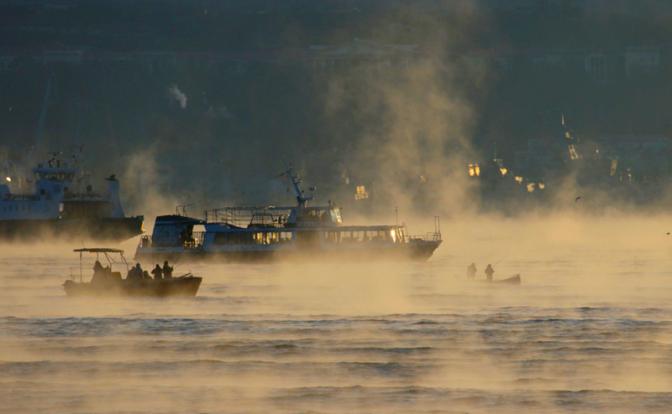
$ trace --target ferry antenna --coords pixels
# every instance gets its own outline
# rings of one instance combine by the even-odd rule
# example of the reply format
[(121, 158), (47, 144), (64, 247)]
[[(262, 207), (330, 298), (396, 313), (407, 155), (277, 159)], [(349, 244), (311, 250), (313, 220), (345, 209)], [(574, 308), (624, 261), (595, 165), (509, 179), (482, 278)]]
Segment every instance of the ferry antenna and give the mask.
[[(289, 164), (287, 170), (278, 175), (281, 176), (285, 176), (289, 178), (292, 184), (295, 194), (298, 205), (303, 208), (307, 206), (307, 202), (313, 200), (313, 194), (305, 195), (304, 191), (301, 187), (302, 180), (295, 172), (291, 164)], [(315, 191), (315, 187), (311, 187), (310, 190)]]

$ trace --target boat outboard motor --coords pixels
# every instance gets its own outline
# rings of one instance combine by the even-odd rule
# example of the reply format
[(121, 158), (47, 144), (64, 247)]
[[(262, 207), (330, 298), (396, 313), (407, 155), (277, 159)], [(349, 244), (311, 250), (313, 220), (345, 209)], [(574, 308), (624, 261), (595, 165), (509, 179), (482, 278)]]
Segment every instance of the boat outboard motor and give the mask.
[(107, 178), (106, 177), (107, 186), (107, 190), (106, 197), (108, 201), (111, 205), (111, 217), (124, 217), (124, 213), (122, 205), (120, 200), (119, 193), (119, 183), (114, 174)]

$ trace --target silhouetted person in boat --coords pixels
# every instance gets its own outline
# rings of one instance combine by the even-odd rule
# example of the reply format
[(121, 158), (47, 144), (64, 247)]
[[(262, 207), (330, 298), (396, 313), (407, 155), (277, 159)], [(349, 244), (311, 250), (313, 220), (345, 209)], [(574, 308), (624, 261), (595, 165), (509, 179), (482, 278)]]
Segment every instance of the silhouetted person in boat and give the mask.
[(95, 283), (104, 281), (105, 279), (105, 269), (102, 265), (98, 260), (96, 260), (93, 267), (93, 275), (91, 281), (91, 283)]
[(162, 279), (163, 271), (160, 265), (158, 264), (157, 263), (154, 269), (153, 269), (151, 273), (153, 274), (155, 280), (160, 280)]
[(470, 279), (474, 279), (477, 273), (477, 269), (475, 263), (472, 262), (467, 268), (467, 277)]
[(137, 281), (138, 280), (142, 279), (142, 268), (139, 263), (134, 264), (136, 265), (131, 270), (131, 280)]
[(486, 277), (488, 281), (493, 281), (493, 276), (495, 272), (491, 264), (488, 264), (485, 270)]
[(163, 270), (163, 274), (164, 278), (172, 278), (173, 267), (169, 266), (168, 262), (166, 261), (164, 261)]
[(143, 271), (141, 267), (140, 263), (136, 263), (136, 264), (129, 272), (127, 278), (127, 280), (136, 281), (142, 280), (143, 278)]
[(143, 279), (147, 280), (151, 280), (152, 279), (148, 271), (146, 270), (144, 270), (142, 274)]

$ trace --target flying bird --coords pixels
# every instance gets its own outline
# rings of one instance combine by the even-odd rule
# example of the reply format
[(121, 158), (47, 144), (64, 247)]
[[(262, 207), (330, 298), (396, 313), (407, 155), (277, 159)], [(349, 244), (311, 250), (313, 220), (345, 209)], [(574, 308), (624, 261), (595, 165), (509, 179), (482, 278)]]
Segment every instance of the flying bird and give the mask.
[(578, 196), (575, 198), (575, 202), (577, 202), (582, 199), (582, 196)]

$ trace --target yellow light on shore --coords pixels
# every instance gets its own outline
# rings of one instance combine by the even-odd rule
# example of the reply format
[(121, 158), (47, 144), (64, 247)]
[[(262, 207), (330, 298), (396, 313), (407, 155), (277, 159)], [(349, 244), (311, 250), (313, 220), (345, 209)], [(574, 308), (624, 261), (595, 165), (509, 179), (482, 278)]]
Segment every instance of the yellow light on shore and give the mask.
[(478, 163), (472, 163), (468, 164), (468, 173), (470, 177), (479, 177), (480, 175), (480, 167)]
[(500, 167), (499, 169), (500, 173), (502, 176), (506, 176), (508, 172), (508, 169), (504, 167)]
[(618, 159), (612, 159), (610, 165), (610, 176), (615, 176), (618, 168)]
[(364, 185), (357, 185), (356, 187), (355, 196), (355, 200), (359, 200), (368, 199), (369, 195)]
[(576, 160), (580, 158), (575, 146), (572, 144), (571, 143), (568, 147), (568, 149), (570, 160)]
[(514, 178), (515, 180), (518, 184), (522, 184), (523, 180), (523, 177), (521, 176), (515, 176)]
[(12, 182), (12, 181), (11, 177), (7, 176), (6, 175), (5, 180), (8, 182)]

